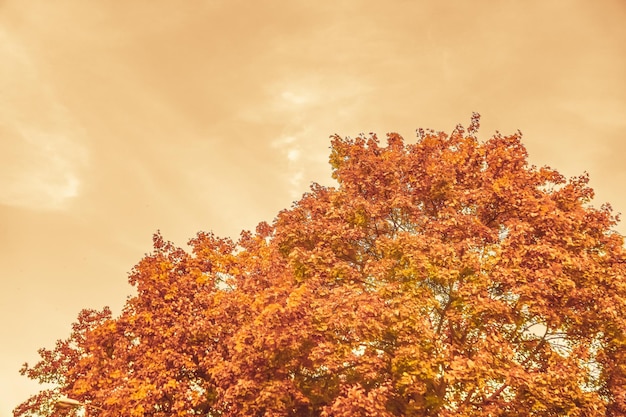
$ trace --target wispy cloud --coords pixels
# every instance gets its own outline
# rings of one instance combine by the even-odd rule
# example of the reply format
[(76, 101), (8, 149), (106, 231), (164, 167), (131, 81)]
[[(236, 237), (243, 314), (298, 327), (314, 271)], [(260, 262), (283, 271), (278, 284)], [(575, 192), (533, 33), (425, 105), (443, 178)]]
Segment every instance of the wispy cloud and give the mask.
[(0, 184), (0, 203), (7, 205), (33, 209), (47, 210), (64, 208), (70, 199), (78, 195), (81, 181), (79, 171), (85, 160), (85, 153), (83, 149), (60, 134), (29, 128), (23, 128), (22, 132), (18, 131), (4, 137), (2, 143), (3, 151)]
[(285, 178), (289, 186), (290, 197), (295, 199), (304, 191), (302, 182), (304, 175), (304, 167), (301, 161), (301, 141), (304, 135), (302, 131), (296, 131), (285, 135), (271, 142), (271, 147), (277, 149), (287, 161), (287, 170), (285, 173)]
[(19, 40), (0, 30), (0, 54), (4, 57), (0, 77), (0, 182), (0, 204), (38, 210), (55, 210), (64, 208), (70, 200), (79, 194), (81, 179), (80, 173), (87, 161), (87, 149), (80, 142), (79, 129), (72, 121), (66, 110), (57, 98), (52, 87), (38, 73), (36, 64), (29, 54), (28, 50)]

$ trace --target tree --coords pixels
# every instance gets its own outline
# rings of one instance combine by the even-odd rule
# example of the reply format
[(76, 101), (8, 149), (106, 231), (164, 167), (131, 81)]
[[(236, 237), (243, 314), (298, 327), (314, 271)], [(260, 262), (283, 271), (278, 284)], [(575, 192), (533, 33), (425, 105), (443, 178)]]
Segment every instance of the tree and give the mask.
[(154, 251), (139, 262), (129, 277), (138, 294), (130, 298), (119, 317), (113, 318), (110, 311), (82, 311), (70, 337), (51, 350), (40, 350), (42, 360), (34, 366), (23, 365), (23, 375), (57, 385), (16, 407), (15, 417), (68, 414), (51, 406), (60, 394), (103, 408), (102, 417), (147, 415), (262, 416), (626, 416), (626, 292), (624, 240), (613, 229), (618, 219), (607, 205), (594, 209), (587, 174), (567, 180), (554, 169), (529, 166), (520, 133), (507, 136), (498, 134), (483, 143), (476, 138), (480, 117), (475, 114), (467, 131), (459, 125), (450, 135), (419, 129), (417, 143), (408, 144), (397, 134), (388, 134), (386, 147), (373, 135), (349, 139), (333, 135), (330, 161), (337, 187), (314, 186), (288, 210), (282, 210), (272, 224), (260, 223), (255, 232), (244, 231), (237, 242), (201, 232), (191, 241), (189, 253), (154, 235)]

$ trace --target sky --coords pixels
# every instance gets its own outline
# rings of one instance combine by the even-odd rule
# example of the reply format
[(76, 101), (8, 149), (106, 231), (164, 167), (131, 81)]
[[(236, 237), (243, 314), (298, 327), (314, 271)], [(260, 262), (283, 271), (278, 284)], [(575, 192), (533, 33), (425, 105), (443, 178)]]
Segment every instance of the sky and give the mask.
[[(151, 235), (159, 229), (165, 238), (183, 246), (201, 230), (236, 238), (242, 229), (253, 229), (259, 221), (270, 221), (307, 191), (312, 181), (330, 186), (329, 135), (355, 136), (362, 132), (398, 132), (411, 142), (418, 127), (450, 132), (458, 122), (467, 126), (474, 111), (482, 115), (479, 139), (486, 140), (498, 130), (504, 134), (522, 131), (532, 164), (552, 166), (568, 177), (588, 172), (596, 195), (595, 206), (609, 201), (616, 212), (626, 212), (626, 163), (626, 2), (622, 0), (526, 0), (441, 0), (229, 1), (214, 0), (113, 2), (104, 0), (1, 0), (0, 5), (0, 317), (0, 417), (10, 417), (12, 408), (42, 388), (17, 372), (23, 362), (36, 363), (38, 349), (67, 337), (80, 309), (110, 306), (116, 314), (133, 291), (127, 281), (128, 272), (151, 248)], [(623, 223), (616, 230), (626, 233)]]

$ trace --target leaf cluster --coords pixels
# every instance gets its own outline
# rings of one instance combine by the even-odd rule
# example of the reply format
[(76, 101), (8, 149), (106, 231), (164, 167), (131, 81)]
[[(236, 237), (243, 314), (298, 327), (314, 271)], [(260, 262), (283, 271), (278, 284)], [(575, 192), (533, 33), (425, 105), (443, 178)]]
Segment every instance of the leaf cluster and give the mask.
[(272, 224), (261, 223), (254, 232), (243, 232), (237, 242), (201, 232), (191, 241), (188, 253), (155, 234), (153, 252), (140, 261), (129, 277), (137, 291), (116, 319), (108, 311), (82, 311), (70, 337), (51, 350), (40, 350), (42, 361), (21, 371), (28, 377), (57, 385), (16, 407), (15, 416), (61, 415), (51, 404), (59, 393), (102, 408), (101, 416), (385, 416), (623, 416), (626, 412), (626, 290), (623, 238), (612, 230), (617, 221), (609, 206), (591, 207), (592, 192), (586, 175), (567, 180), (554, 169), (529, 166), (520, 133), (478, 141), (479, 116), (475, 114), (467, 130), (459, 126), (450, 134), (419, 130), (417, 142), (408, 145), (398, 134), (389, 134), (384, 147), (374, 134), (350, 139), (333, 135), (330, 162), (338, 187), (315, 186), (289, 209), (281, 211)]

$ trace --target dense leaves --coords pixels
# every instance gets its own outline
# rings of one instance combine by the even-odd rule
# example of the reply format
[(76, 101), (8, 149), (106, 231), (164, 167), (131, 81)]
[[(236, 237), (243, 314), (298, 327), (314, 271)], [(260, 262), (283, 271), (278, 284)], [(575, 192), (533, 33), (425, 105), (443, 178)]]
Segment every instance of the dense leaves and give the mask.
[(70, 337), (51, 350), (40, 350), (42, 361), (21, 371), (30, 378), (57, 384), (15, 408), (15, 416), (76, 414), (52, 406), (60, 394), (99, 408), (100, 416), (392, 416), (626, 416), (626, 288), (623, 238), (613, 231), (616, 220), (608, 206), (593, 209), (587, 175), (567, 180), (553, 169), (529, 166), (519, 133), (507, 137), (499, 134), (483, 143), (476, 138), (479, 120), (476, 114), (466, 132), (460, 125), (449, 135), (419, 129), (416, 143), (408, 144), (397, 134), (388, 134), (386, 147), (374, 135), (352, 139), (333, 136), (330, 160), (338, 187), (313, 186), (291, 209), (282, 211), (271, 225), (262, 222), (255, 232), (243, 232), (237, 242), (200, 232), (185, 252), (155, 235), (153, 253), (141, 260), (129, 277), (137, 291), (116, 319), (107, 311), (82, 311)]

